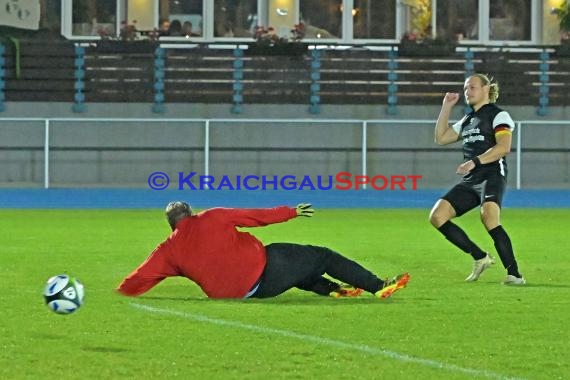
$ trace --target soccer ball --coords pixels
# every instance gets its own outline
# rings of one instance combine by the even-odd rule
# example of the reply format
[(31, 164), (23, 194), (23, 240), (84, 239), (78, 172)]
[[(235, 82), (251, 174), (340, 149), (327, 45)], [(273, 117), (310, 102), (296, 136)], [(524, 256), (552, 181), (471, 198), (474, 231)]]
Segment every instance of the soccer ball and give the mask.
[(46, 303), (49, 308), (56, 313), (61, 314), (69, 314), (74, 312), (83, 304), (84, 296), (84, 286), (74, 277), (63, 274), (48, 278), (43, 294)]

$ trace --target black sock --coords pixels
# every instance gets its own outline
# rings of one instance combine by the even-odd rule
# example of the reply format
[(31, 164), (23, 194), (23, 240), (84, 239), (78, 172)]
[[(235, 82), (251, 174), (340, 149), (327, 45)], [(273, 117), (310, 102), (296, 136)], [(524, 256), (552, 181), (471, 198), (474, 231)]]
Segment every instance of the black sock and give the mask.
[(500, 225), (488, 231), (494, 242), (495, 247), (502, 262), (504, 267), (507, 269), (507, 273), (516, 277), (522, 277), (519, 272), (517, 263), (515, 259), (511, 241), (508, 235), (501, 225)]
[(328, 248), (322, 247), (311, 246), (311, 248), (325, 255), (325, 273), (331, 277), (345, 283), (372, 293), (374, 293), (383, 288), (384, 282), (374, 274), (357, 263)]
[(333, 292), (340, 290), (340, 284), (339, 284), (324, 277), (319, 276), (315, 278), (308, 279), (297, 285), (297, 288), (308, 291), (311, 291), (318, 294), (326, 296)]
[(438, 228), (438, 229), (446, 238), (448, 240), (466, 253), (470, 254), (476, 261), (485, 257), (486, 253), (479, 248), (475, 243), (470, 240), (465, 232), (459, 227), (450, 221), (448, 221)]

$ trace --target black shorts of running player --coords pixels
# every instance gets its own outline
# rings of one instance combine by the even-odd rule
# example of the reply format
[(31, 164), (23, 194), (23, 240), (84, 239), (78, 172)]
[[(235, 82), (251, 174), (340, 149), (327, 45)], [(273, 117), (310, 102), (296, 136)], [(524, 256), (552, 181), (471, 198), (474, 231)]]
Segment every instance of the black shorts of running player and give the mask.
[(456, 216), (460, 216), (481, 205), (485, 202), (496, 202), (501, 208), (504, 193), (506, 188), (506, 177), (499, 173), (495, 167), (481, 168), (474, 173), (471, 173), (463, 177), (462, 181), (454, 187), (442, 197), (450, 203), (456, 212)]

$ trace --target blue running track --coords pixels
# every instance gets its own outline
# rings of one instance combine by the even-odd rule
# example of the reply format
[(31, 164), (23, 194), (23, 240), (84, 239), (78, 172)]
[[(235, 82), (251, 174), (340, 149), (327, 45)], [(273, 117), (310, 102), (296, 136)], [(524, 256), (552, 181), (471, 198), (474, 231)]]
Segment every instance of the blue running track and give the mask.
[[(182, 191), (168, 190), (158, 191), (146, 189), (33, 189), (0, 189), (0, 208), (25, 209), (52, 209), (56, 208), (95, 209), (131, 209), (162, 208), (171, 200), (185, 200), (198, 209), (220, 206), (227, 207), (268, 207), (280, 205), (295, 205), (302, 202), (308, 202), (319, 208), (430, 208), (439, 197), (445, 193), (446, 189), (438, 190), (396, 191), (352, 190), (344, 191), (336, 190), (322, 191), (298, 190), (286, 191), (282, 190), (272, 191), (222, 190), (199, 191), (193, 190)], [(504, 208), (570, 208), (570, 190), (509, 190), (505, 195)]]

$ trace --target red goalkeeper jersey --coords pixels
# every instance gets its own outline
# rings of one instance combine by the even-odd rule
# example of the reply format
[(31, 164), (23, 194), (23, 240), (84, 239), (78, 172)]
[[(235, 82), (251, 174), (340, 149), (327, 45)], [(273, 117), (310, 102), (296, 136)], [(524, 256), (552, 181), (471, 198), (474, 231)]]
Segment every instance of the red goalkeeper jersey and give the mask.
[(126, 296), (137, 296), (149, 290), (165, 278), (175, 276), (183, 276), (193, 281), (201, 287), (209, 298), (243, 298), (260, 278), (266, 263), (266, 251), (263, 243), (247, 232), (238, 231), (236, 227), (254, 227), (283, 222), (296, 217), (296, 209), (283, 206), (268, 209), (240, 209), (214, 208), (188, 217), (180, 221), (171, 235), (153, 251), (143, 263), (121, 282), (117, 290)]

